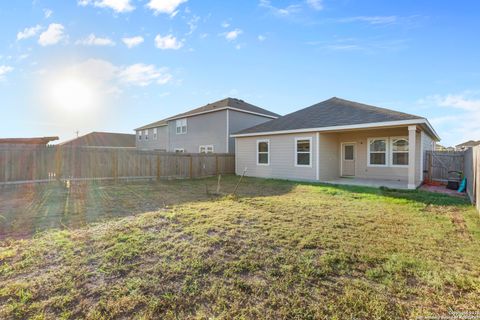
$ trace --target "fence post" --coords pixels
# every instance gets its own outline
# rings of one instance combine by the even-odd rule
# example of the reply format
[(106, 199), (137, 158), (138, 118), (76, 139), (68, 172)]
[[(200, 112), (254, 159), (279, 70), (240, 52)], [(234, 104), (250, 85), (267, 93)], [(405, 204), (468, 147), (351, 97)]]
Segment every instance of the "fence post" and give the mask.
[(119, 181), (118, 180), (118, 150), (112, 150), (112, 161), (113, 177), (115, 182)]
[(157, 181), (160, 181), (161, 177), (161, 161), (160, 154), (158, 154), (157, 157)]
[(193, 157), (194, 156), (190, 155), (190, 161), (189, 165), (190, 179), (193, 179)]
[(5, 159), (4, 176), (4, 181), (7, 182), (9, 181), (9, 173), (10, 163), (9, 165), (10, 159), (10, 154), (9, 150), (5, 150)]
[(57, 146), (56, 148), (55, 165), (55, 173), (57, 181), (59, 181), (61, 180), (62, 168), (62, 148), (61, 146)]
[(215, 173), (216, 171), (216, 176), (220, 175), (219, 174), (219, 159), (217, 154), (215, 157), (216, 166)]

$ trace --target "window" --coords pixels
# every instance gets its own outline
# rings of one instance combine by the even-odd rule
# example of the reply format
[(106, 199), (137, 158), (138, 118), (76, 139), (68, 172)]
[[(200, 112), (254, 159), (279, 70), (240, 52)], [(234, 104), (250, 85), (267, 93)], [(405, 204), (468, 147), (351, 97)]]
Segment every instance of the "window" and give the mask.
[(392, 162), (390, 163), (394, 166), (408, 166), (408, 161), (409, 145), (408, 138), (402, 138), (404, 137), (400, 138), (391, 138), (391, 148), (392, 152), (391, 156)]
[(142, 139), (142, 131), (138, 131), (138, 140), (141, 141)]
[(178, 119), (180, 120), (176, 120), (176, 134), (186, 134), (187, 132), (187, 119)]
[(368, 164), (371, 166), (387, 166), (387, 139), (385, 138), (375, 138), (373, 139), (369, 139), (368, 147), (369, 159)]
[(157, 140), (157, 128), (154, 128), (153, 131), (153, 139), (156, 140)]
[(176, 153), (183, 153), (186, 151), (182, 148), (175, 148), (174, 151)]
[(269, 155), (269, 140), (258, 140), (257, 143), (257, 165), (269, 165), (270, 158)]
[(145, 140), (148, 140), (148, 129), (146, 130), (144, 130)]
[(298, 166), (311, 166), (311, 138), (296, 138), (295, 141), (295, 155), (296, 153), (295, 160), (295, 165)]
[(202, 145), (200, 146), (199, 147), (199, 153), (213, 153), (214, 151), (214, 146), (212, 145)]
[(344, 145), (344, 160), (348, 161), (350, 160), (354, 160), (354, 146), (352, 145)]

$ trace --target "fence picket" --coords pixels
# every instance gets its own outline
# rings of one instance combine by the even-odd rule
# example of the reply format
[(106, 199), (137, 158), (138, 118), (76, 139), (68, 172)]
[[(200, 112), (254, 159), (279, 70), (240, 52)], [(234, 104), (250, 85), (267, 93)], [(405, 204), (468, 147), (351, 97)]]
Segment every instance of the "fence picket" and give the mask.
[(0, 185), (5, 184), (59, 180), (121, 179), (136, 178), (149, 178), (153, 179), (170, 178), (195, 178), (213, 176), (222, 173), (234, 173), (234, 154), (183, 154), (152, 151), (144, 151), (128, 148), (98, 148), (53, 146), (31, 147), (0, 146)]

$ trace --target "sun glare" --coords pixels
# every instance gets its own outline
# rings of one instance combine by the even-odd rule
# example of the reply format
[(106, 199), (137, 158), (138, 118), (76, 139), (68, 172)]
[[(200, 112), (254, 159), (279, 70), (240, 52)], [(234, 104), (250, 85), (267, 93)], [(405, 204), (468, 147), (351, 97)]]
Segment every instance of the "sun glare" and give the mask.
[(73, 77), (56, 79), (50, 83), (50, 93), (49, 97), (53, 106), (57, 109), (72, 112), (80, 112), (90, 110), (93, 108), (97, 101), (94, 90), (87, 82), (81, 79)]

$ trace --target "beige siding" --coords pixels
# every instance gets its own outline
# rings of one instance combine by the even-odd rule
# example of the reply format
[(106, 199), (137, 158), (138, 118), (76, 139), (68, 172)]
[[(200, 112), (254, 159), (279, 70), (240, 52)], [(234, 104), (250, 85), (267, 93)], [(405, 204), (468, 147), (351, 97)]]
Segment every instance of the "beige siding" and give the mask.
[(339, 164), (340, 166), (340, 147), (339, 143), (338, 134), (334, 133), (319, 133), (319, 161), (320, 159), (319, 166), (319, 176), (320, 180), (327, 180), (334, 179), (338, 177), (340, 173)]
[(374, 167), (368, 166), (368, 138), (385, 137), (399, 137), (403, 136), (408, 137), (408, 129), (406, 128), (397, 128), (373, 130), (366, 130), (347, 132), (338, 134), (339, 140), (339, 144), (345, 142), (356, 142), (356, 155), (355, 170), (356, 168), (355, 176), (361, 178), (375, 179), (398, 180), (406, 181), (408, 178), (408, 167)]
[[(254, 137), (236, 138), (236, 173), (241, 175), (246, 167), (248, 176), (289, 179), (306, 180), (316, 180), (316, 133), (303, 133), (301, 134), (277, 135), (262, 137)], [(299, 167), (295, 166), (295, 138), (307, 137), (312, 139), (312, 152), (311, 167)], [(262, 165), (257, 165), (257, 140), (270, 139), (270, 163), (268, 166)]]
[[(356, 147), (355, 154), (355, 177), (369, 179), (378, 179), (404, 181), (408, 181), (408, 166), (401, 167), (388, 165), (384, 167), (368, 166), (368, 139), (382, 137), (386, 138), (397, 137), (408, 137), (408, 127), (398, 128), (363, 130), (331, 133), (319, 133), (319, 154), (316, 149), (316, 133), (276, 135), (266, 136), (237, 138), (236, 161), (237, 165), (236, 172), (240, 175), (246, 167), (248, 176), (308, 180), (316, 180), (317, 154), (319, 161), (319, 181), (326, 181), (338, 178), (341, 173), (341, 143), (355, 143)], [(295, 160), (295, 137), (312, 137), (312, 168), (299, 168), (294, 165)], [(421, 153), (432, 148), (432, 139), (419, 129), (416, 138), (415, 179), (418, 185), (421, 181), (421, 174), (423, 170)], [(263, 139), (270, 139), (270, 166), (257, 166), (256, 161), (256, 141)], [(387, 159), (391, 153), (387, 152)]]

